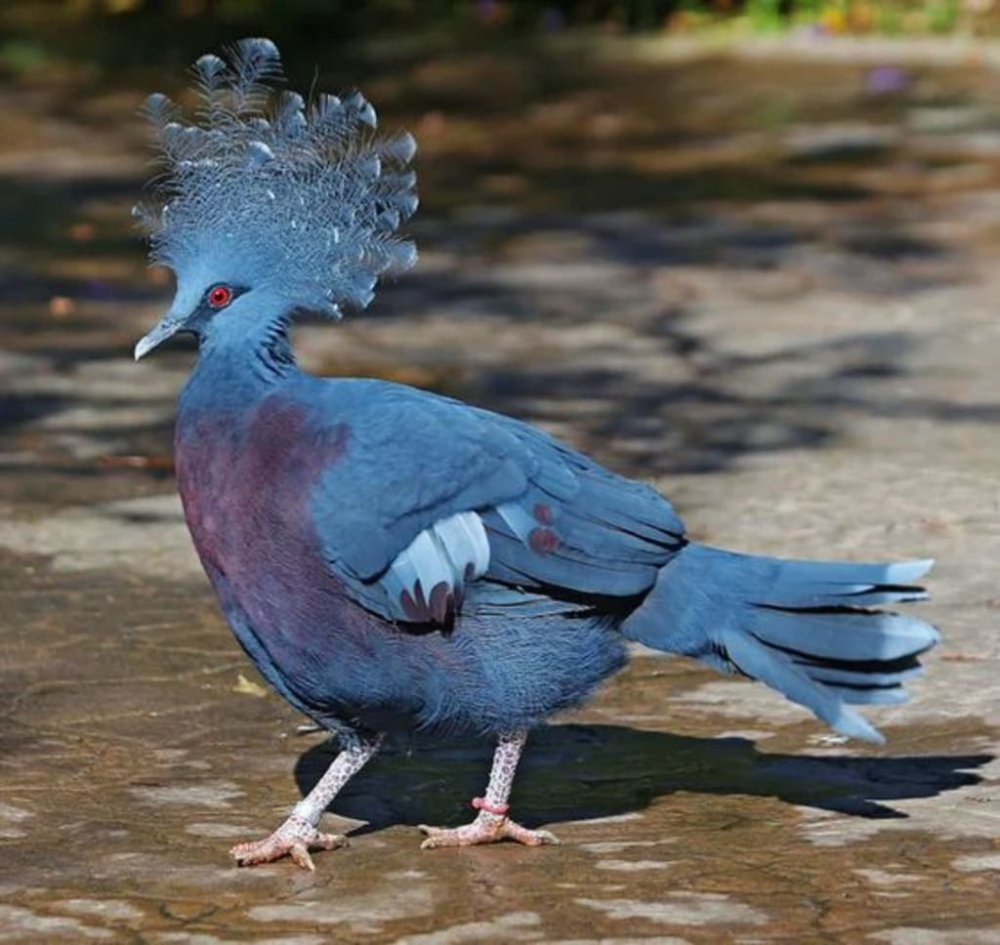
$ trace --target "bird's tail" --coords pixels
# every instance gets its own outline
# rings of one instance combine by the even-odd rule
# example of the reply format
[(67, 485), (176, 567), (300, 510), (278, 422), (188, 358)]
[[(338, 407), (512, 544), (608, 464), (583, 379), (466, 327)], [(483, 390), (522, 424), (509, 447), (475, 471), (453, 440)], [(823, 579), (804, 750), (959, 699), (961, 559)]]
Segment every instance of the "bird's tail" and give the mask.
[(904, 684), (922, 672), (917, 657), (938, 642), (938, 631), (928, 623), (907, 615), (872, 609), (872, 605), (922, 600), (928, 595), (916, 583), (934, 564), (927, 560), (882, 564), (807, 562), (742, 555), (691, 543), (663, 568), (651, 593), (621, 626), (625, 636), (657, 649), (681, 653), (725, 672), (736, 672), (761, 681), (808, 708), (840, 734), (880, 743), (883, 738), (851, 704), (888, 704), (907, 700)]

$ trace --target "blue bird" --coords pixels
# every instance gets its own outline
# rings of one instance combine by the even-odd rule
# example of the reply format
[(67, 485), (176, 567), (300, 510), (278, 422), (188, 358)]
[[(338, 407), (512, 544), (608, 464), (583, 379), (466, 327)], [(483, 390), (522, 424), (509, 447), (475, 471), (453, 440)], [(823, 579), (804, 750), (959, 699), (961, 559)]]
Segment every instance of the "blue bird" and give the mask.
[(278, 49), (267, 39), (246, 39), (221, 58), (207, 54), (195, 64), (201, 105), (192, 124), (161, 94), (144, 107), (158, 137), (163, 170), (140, 216), (150, 236), (152, 259), (173, 269), (177, 291), (169, 312), (134, 348), (137, 360), (179, 331), (195, 335), (200, 354), (179, 400), (175, 445), (177, 481), (193, 543), (237, 639), (266, 679), (288, 702), (339, 738), (342, 750), (317, 785), (271, 836), (232, 849), (239, 865), (261, 864), (287, 855), (312, 870), (310, 852), (346, 842), (319, 829), (322, 814), (342, 786), (377, 752), (386, 734), (472, 733), (497, 740), (492, 770), (474, 821), (456, 829), (423, 828), (425, 849), (512, 840), (531, 845), (556, 842), (548, 831), (527, 829), (508, 818), (510, 786), (529, 731), (549, 716), (579, 704), (626, 662), (628, 640), (692, 658), (717, 670), (760, 681), (810, 710), (840, 734), (872, 742), (883, 738), (853, 706), (904, 701), (904, 683), (921, 673), (917, 657), (938, 642), (936, 629), (913, 617), (873, 609), (873, 605), (921, 600), (929, 560), (886, 564), (804, 562), (736, 554), (690, 541), (672, 505), (651, 487), (616, 475), (570, 447), (527, 424), (433, 394), (376, 379), (321, 379), (298, 369), (288, 337), (298, 311), (328, 313), (368, 305), (379, 276), (414, 264), (415, 246), (395, 234), (417, 205), (411, 136), (378, 137), (374, 109), (358, 92), (342, 99), (324, 93), (307, 105), (296, 92), (273, 90), (282, 75)]

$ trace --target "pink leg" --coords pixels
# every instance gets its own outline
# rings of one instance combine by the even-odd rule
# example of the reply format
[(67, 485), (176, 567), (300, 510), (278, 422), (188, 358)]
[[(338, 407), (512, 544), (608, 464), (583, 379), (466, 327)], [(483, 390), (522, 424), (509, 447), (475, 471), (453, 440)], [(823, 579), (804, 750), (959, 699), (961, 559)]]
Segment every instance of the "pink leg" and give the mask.
[(348, 844), (345, 836), (320, 833), (317, 828), (325, 809), (344, 786), (378, 751), (383, 741), (382, 734), (369, 738), (358, 736), (341, 736), (342, 749), (323, 776), (306, 798), (299, 802), (282, 825), (268, 837), (259, 841), (243, 843), (232, 848), (230, 853), (239, 866), (250, 866), (273, 861), (288, 855), (299, 866), (311, 871), (315, 869), (309, 850), (331, 850)]
[(480, 812), (472, 823), (456, 828), (439, 828), (422, 825), (418, 828), (428, 837), (421, 843), (421, 849), (430, 849), (491, 843), (507, 839), (531, 846), (559, 843), (557, 838), (548, 831), (527, 829), (507, 818), (508, 803), (518, 762), (527, 740), (527, 733), (522, 731), (500, 737), (495, 753), (485, 797), (474, 801)]

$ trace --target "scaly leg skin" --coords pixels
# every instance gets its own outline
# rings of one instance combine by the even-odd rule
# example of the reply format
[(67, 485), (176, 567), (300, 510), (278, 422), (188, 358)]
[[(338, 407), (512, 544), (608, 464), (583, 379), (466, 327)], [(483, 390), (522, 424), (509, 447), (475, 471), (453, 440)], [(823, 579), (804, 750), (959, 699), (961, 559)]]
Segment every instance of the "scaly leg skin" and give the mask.
[(274, 861), (287, 855), (300, 867), (314, 872), (315, 868), (310, 850), (331, 850), (348, 844), (347, 838), (339, 835), (320, 833), (317, 828), (324, 811), (344, 786), (378, 751), (383, 741), (383, 735), (368, 737), (357, 735), (341, 736), (342, 749), (323, 776), (306, 798), (299, 802), (282, 825), (268, 837), (259, 841), (243, 843), (232, 848), (230, 854), (239, 866), (251, 866)]
[(517, 765), (527, 739), (527, 733), (522, 731), (500, 737), (495, 753), (485, 798), (473, 800), (473, 805), (479, 808), (479, 814), (472, 823), (456, 828), (440, 828), (420, 825), (419, 829), (428, 837), (421, 843), (421, 849), (434, 849), (446, 847), (459, 847), (498, 842), (507, 839), (529, 846), (559, 843), (558, 839), (551, 833), (543, 830), (530, 830), (508, 819), (506, 813)]

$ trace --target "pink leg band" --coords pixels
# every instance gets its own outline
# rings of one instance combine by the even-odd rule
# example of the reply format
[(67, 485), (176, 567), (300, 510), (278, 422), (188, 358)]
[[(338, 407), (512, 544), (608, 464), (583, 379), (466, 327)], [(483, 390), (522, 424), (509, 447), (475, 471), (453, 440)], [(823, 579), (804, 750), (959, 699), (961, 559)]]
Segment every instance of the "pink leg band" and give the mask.
[(501, 804), (492, 804), (485, 799), (480, 797), (472, 798), (471, 806), (478, 810), (484, 810), (496, 816), (503, 817), (507, 815), (510, 809), (510, 805), (505, 803)]

